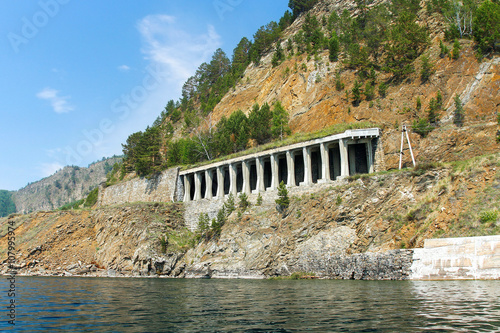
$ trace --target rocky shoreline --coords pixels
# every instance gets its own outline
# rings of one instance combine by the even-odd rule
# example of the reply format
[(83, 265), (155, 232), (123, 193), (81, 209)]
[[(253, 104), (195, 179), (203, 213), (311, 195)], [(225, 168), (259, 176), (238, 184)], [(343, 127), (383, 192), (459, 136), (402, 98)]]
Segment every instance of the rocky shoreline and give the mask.
[[(8, 263), (3, 263), (0, 275), (10, 275), (13, 269), (17, 276), (44, 276), (73, 277), (130, 277), (135, 278), (139, 277), (174, 278), (204, 278), (235, 279), (263, 279), (275, 277), (284, 277), (291, 276), (290, 272), (282, 271), (281, 274), (267, 275), (257, 270), (239, 269), (222, 270), (213, 268), (209, 264), (201, 266), (195, 265), (187, 268), (184, 263), (166, 267), (164, 262), (152, 261), (150, 266), (157, 269), (137, 271), (123, 271), (112, 269), (99, 268), (94, 264), (84, 264), (80, 262), (63, 267), (58, 267), (54, 269), (44, 269), (38, 260), (10, 267)], [(304, 272), (311, 272), (306, 274), (309, 278), (353, 280), (407, 280), (410, 276), (413, 257), (413, 250), (393, 250), (383, 253), (366, 253), (347, 256), (334, 256), (324, 262), (319, 262), (313, 258), (307, 265), (298, 266), (292, 273)]]

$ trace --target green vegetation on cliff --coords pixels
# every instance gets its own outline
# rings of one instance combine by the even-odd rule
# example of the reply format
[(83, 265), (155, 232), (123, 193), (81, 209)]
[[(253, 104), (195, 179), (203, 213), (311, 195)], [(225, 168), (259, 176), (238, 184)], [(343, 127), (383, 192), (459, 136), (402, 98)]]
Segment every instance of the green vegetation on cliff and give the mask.
[(16, 207), (14, 202), (12, 199), (12, 192), (4, 190), (0, 190), (0, 217), (4, 217), (16, 212)]
[[(311, 9), (317, 5), (320, 10), (323, 1), (311, 0), (289, 0), (289, 8), (278, 22), (272, 21), (258, 29), (251, 40), (243, 36), (229, 58), (222, 49), (217, 49), (209, 62), (201, 64), (194, 75), (185, 82), (182, 89), (182, 96), (178, 101), (170, 100), (155, 122), (143, 132), (131, 134), (123, 146), (125, 157), (121, 178), (125, 172), (134, 172), (140, 176), (149, 176), (171, 166), (192, 164), (215, 159), (275, 140), (284, 138), (289, 132), (287, 111), (276, 100), (272, 111), (268, 104), (256, 105), (250, 110), (234, 110), (215, 125), (212, 121), (212, 112), (221, 100), (242, 81), (246, 70), (251, 65), (258, 66), (265, 55), (273, 54), (271, 63), (274, 68), (290, 58), (303, 59), (302, 55), (306, 53), (308, 61), (314, 57), (316, 63), (323, 61), (322, 55), (327, 51), (329, 61), (336, 63), (336, 90), (344, 90), (342, 74), (355, 71), (355, 86), (346, 90), (346, 100), (356, 108), (365, 100), (374, 105), (377, 91), (380, 98), (385, 98), (388, 87), (405, 81), (420, 67), (421, 84), (428, 83), (435, 72), (433, 62), (429, 60), (430, 32), (426, 24), (431, 17), (443, 23), (446, 30), (446, 40), (440, 42), (441, 57), (448, 55), (452, 60), (460, 57), (460, 38), (474, 38), (477, 51), (482, 55), (497, 49), (500, 32), (499, 20), (500, 8), (498, 2), (470, 0), (461, 2), (456, 0), (428, 0), (423, 8), (418, 0), (397, 0), (374, 5), (360, 0), (356, 0), (353, 8), (337, 9), (321, 16)], [(417, 132), (425, 136), (438, 125), (440, 107), (435, 102), (429, 106), (427, 118), (412, 119)], [(454, 41), (452, 53), (448, 48), (450, 41)]]

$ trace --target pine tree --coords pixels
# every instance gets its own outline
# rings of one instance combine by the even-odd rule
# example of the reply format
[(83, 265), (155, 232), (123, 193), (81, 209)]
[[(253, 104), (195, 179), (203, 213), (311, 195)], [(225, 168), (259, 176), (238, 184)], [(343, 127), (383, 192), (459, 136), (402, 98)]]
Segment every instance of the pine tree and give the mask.
[(285, 135), (289, 135), (291, 132), (288, 121), (288, 114), (282, 105), (278, 100), (273, 106), (272, 117), (271, 132), (273, 138), (280, 138), (281, 141)]
[(282, 181), (281, 181), (278, 187), (278, 199), (275, 200), (277, 207), (278, 211), (284, 214), (289, 206), (290, 202), (288, 195), (288, 191), (286, 186), (284, 182)]
[(454, 116), (453, 121), (456, 126), (461, 127), (463, 126), (464, 118), (464, 114), (463, 105), (461, 100), (458, 94), (454, 97), (455, 107)]

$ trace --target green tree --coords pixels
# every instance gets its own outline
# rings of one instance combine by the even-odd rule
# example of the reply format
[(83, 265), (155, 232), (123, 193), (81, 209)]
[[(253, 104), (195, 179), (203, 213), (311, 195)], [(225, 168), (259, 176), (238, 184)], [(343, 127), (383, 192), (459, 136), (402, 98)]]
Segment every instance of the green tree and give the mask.
[(408, 12), (402, 12), (395, 23), (389, 31), (389, 38), (385, 46), (386, 54), (386, 58), (384, 66), (385, 70), (392, 73), (395, 79), (399, 80), (405, 77), (414, 71), (413, 62), (425, 49), (428, 44), (428, 35), (426, 27), (420, 26), (416, 21), (416, 16)]
[(379, 96), (383, 98), (384, 97), (386, 96), (388, 86), (387, 85), (385, 82), (381, 82), (379, 85), (378, 89), (379, 95)]
[(95, 205), (97, 203), (99, 191), (98, 187), (96, 187), (89, 193), (84, 203), (84, 207), (91, 207)]
[(216, 127), (215, 140), (216, 149), (219, 155), (227, 155), (227, 154), (243, 150), (247, 147), (248, 140), (250, 137), (249, 130), (249, 122), (247, 117), (240, 109), (231, 114), (228, 118), (223, 117), (218, 123)]
[(318, 1), (319, 0), (289, 0), (288, 7), (292, 10), (293, 18), (297, 18), (301, 13), (306, 12), (313, 8), (314, 6)]
[(428, 122), (432, 125), (435, 125), (438, 121), (439, 119), (438, 112), (440, 109), (439, 103), (438, 103), (436, 99), (432, 98), (430, 100), (427, 112), (428, 112), (427, 118)]
[(338, 60), (338, 55), (340, 47), (339, 42), (339, 40), (337, 35), (334, 30), (332, 33), (332, 36), (329, 41), (329, 59), (332, 63), (333, 62)]
[(459, 127), (462, 127), (464, 122), (464, 114), (463, 105), (461, 100), (458, 94), (456, 94), (454, 98), (455, 108), (453, 120), (454, 124)]
[(352, 95), (352, 101), (354, 105), (358, 105), (360, 103), (361, 99), (361, 83), (357, 80), (355, 80), (354, 85), (351, 91)]
[(476, 12), (473, 22), (473, 36), (478, 48), (479, 52), (484, 55), (491, 51), (498, 51), (500, 48), (500, 3), (497, 1), (493, 2), (489, 0), (486, 0), (481, 3)]
[(285, 57), (281, 46), (281, 42), (278, 40), (277, 42), (276, 40), (275, 52), (273, 55), (272, 62), (272, 66), (275, 67), (279, 65), (284, 59)]
[(283, 137), (290, 134), (291, 130), (288, 123), (289, 117), (287, 112), (279, 101), (278, 101), (273, 105), (272, 118), (271, 132), (274, 139), (279, 138), (283, 141)]
[(371, 100), (374, 98), (375, 94), (375, 88), (371, 82), (372, 81), (367, 81), (365, 85), (365, 87), (363, 93), (365, 96), (366, 100), (370, 101)]
[(198, 221), (198, 229), (197, 227), (198, 232), (203, 233), (209, 228), (210, 219), (207, 213), (200, 213)]
[(239, 203), (238, 205), (241, 210), (244, 211), (250, 206), (250, 201), (249, 203), (247, 194), (242, 192), (239, 196)]
[(430, 62), (428, 57), (426, 55), (422, 55), (421, 60), (421, 65), (420, 76), (422, 83), (424, 83), (428, 81), (431, 75), (435, 72), (434, 68), (434, 64)]
[(255, 140), (258, 144), (262, 144), (270, 141), (272, 136), (271, 129), (272, 113), (268, 104), (264, 103), (260, 108), (258, 104), (255, 104), (249, 114), (248, 118), (250, 134), (250, 137)]
[(254, 35), (254, 41), (251, 46), (250, 53), (250, 59), (255, 63), (259, 63), (262, 56), (271, 49), (274, 43), (278, 40), (279, 36), (279, 27), (277, 23), (272, 21), (266, 25), (261, 27)]
[(235, 199), (232, 193), (229, 193), (227, 200), (224, 204), (223, 207), (224, 208), (223, 211), (225, 212), (225, 216), (229, 216), (236, 208), (235, 203)]
[(285, 214), (288, 207), (289, 207), (290, 201), (289, 197), (288, 196), (288, 191), (286, 186), (284, 182), (282, 181), (281, 181), (278, 187), (278, 199), (275, 200), (277, 206), (276, 206), (279, 212)]

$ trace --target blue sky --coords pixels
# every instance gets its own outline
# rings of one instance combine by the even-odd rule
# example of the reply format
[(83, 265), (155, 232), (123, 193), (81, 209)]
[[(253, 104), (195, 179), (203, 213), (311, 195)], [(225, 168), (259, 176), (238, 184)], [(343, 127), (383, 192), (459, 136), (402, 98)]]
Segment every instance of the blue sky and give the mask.
[(241, 37), (251, 38), (258, 28), (272, 20), (277, 21), (287, 9), (288, 0), (196, 0), (188, 1), (152, 0), (148, 1), (126, 0), (118, 1), (72, 0), (0, 1), (0, 189), (15, 190), (49, 175), (66, 165), (86, 166), (93, 161), (121, 153), (121, 145), (131, 133), (144, 129), (153, 122), (170, 99), (178, 100), (182, 85), (195, 71), (202, 62), (210, 60), (213, 53), (220, 46), (230, 58)]

